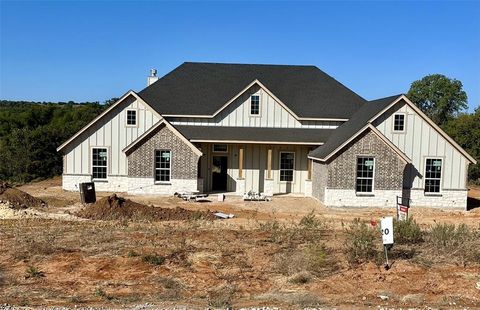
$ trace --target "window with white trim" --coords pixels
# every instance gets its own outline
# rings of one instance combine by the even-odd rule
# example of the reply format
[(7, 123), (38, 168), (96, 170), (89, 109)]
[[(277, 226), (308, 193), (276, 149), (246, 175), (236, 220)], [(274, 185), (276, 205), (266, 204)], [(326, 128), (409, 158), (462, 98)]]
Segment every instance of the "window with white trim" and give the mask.
[(375, 160), (373, 157), (358, 157), (357, 160), (356, 184), (356, 193), (372, 193), (373, 191), (374, 178)]
[(253, 95), (251, 96), (250, 109), (250, 115), (259, 115), (260, 113), (260, 96), (258, 95)]
[(397, 113), (399, 114), (394, 114), (394, 118), (393, 131), (396, 132), (404, 132), (405, 130), (405, 114), (401, 113)]
[(171, 151), (169, 150), (155, 150), (155, 182), (170, 182), (171, 174)]
[(107, 179), (107, 167), (108, 161), (107, 148), (92, 148), (92, 178), (95, 180), (103, 180)]
[(280, 181), (285, 181), (289, 182), (293, 181), (295, 162), (295, 153), (293, 152), (280, 152)]
[(213, 152), (224, 153), (225, 153), (228, 151), (228, 147), (227, 144), (214, 144), (213, 147)]
[(127, 126), (136, 126), (137, 120), (137, 111), (135, 110), (127, 110), (126, 113), (126, 122)]
[(442, 168), (442, 159), (427, 158), (425, 168), (425, 187), (424, 189), (425, 193), (440, 193), (441, 186)]

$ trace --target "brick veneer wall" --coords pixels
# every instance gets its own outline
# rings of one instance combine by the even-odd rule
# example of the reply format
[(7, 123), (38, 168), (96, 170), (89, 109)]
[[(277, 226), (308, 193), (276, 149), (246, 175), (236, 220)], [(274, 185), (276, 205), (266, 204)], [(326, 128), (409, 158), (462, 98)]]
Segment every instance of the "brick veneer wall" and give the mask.
[(403, 172), (406, 164), (400, 159), (398, 155), (375, 134), (368, 130), (353, 141), (338, 155), (328, 163), (328, 176), (327, 187), (338, 189), (355, 189), (357, 156), (373, 156), (375, 159), (374, 190), (401, 190), (403, 186)]
[(128, 177), (154, 178), (154, 151), (160, 149), (171, 150), (172, 161), (171, 174), (171, 179), (197, 179), (197, 164), (199, 158), (187, 144), (172, 132), (164, 125), (162, 125), (143, 139), (144, 142), (139, 144), (127, 154), (128, 166)]

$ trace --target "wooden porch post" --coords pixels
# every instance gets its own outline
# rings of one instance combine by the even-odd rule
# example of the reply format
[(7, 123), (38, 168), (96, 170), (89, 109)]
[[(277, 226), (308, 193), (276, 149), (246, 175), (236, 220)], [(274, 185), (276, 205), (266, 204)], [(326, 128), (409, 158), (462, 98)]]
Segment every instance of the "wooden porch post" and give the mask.
[(311, 180), (312, 170), (312, 161), (311, 159), (307, 159), (308, 161), (308, 167), (307, 180)]
[(269, 148), (267, 154), (267, 179), (271, 179), (272, 178), (271, 174), (272, 166), (272, 150), (273, 149)]
[(244, 152), (244, 148), (245, 147), (241, 146), (239, 148), (239, 179), (242, 179), (243, 177), (243, 170)]

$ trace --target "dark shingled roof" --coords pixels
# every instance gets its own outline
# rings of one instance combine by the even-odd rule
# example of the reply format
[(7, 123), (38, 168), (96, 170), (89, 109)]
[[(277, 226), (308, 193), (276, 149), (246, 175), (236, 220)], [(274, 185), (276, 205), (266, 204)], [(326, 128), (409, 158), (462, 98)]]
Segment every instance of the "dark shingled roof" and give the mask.
[(334, 129), (320, 129), (276, 128), (237, 127), (208, 126), (173, 125), (177, 130), (189, 140), (232, 141), (245, 141), (268, 142), (314, 143), (323, 144), (334, 131)]
[(256, 79), (263, 84), (298, 116), (302, 118), (333, 118), (348, 119), (367, 101), (316, 67), (312, 66), (277, 65), (233, 64), (207, 63), (198, 63), (186, 62), (138, 93), (148, 103), (159, 113), (163, 115), (212, 115), (231, 99)]
[(354, 135), (365, 126), (367, 125), (369, 120), (388, 106), (401, 95), (397, 95), (370, 101), (363, 105), (360, 110), (356, 113), (346, 122), (337, 128), (329, 138), (326, 143), (309, 153), (309, 156), (320, 159), (324, 159)]

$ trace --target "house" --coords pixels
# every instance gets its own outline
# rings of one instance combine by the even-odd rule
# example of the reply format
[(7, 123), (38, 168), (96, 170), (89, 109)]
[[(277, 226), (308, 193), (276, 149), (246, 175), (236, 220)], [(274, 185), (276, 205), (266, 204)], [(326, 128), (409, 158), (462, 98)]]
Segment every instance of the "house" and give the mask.
[(169, 195), (180, 191), (226, 192), (240, 194), (250, 190), (263, 192), (269, 195), (292, 193), (316, 198), (328, 206), (394, 206), (397, 196), (410, 197), (412, 206), (465, 207), (467, 198), (467, 167), (475, 160), (403, 95), (367, 101), (314, 66), (221, 64), (215, 63), (185, 63), (159, 79), (154, 69), (148, 79), (148, 86), (140, 92), (129, 91), (103, 113), (58, 148), (63, 155), (63, 189), (75, 191), (81, 182), (94, 181), (98, 191), (126, 192), (133, 194)]

